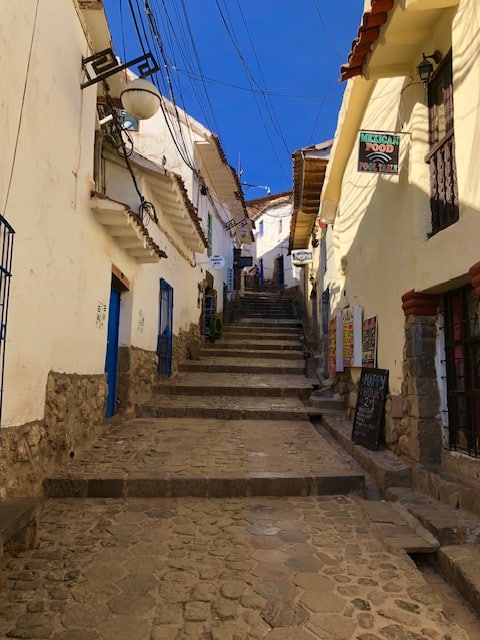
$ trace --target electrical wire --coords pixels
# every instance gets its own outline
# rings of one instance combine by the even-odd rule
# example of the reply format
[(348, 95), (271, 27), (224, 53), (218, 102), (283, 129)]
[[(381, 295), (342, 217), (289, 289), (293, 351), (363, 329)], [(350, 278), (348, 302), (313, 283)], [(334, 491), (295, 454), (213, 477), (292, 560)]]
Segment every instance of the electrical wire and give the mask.
[[(225, 5), (225, 13), (220, 5), (219, 0), (215, 0), (216, 6), (225, 29), (244, 68), (248, 80), (251, 87), (254, 85), (261, 90), (263, 95), (263, 88), (259, 86), (250, 70), (236, 38), (232, 27), (228, 23), (226, 15), (228, 15), (228, 10)], [(279, 167), (286, 179), (290, 179), (285, 173), (284, 168), (276, 149), (257, 100), (255, 98), (255, 103), (266, 134)], [(282, 138), (284, 144), (288, 155), (290, 158), (290, 151), (284, 138)], [(276, 124), (274, 128), (278, 131)]]
[[(198, 51), (192, 31), (190, 21), (184, 0), (181, 0), (181, 3), (185, 20), (192, 45), (195, 58), (199, 70), (202, 76), (203, 74), (199, 56)], [(213, 107), (207, 90), (204, 84), (205, 95), (212, 114), (213, 120), (215, 124), (216, 131), (219, 132), (218, 126), (216, 122), (215, 115)]]
[[(172, 70), (175, 71), (178, 66), (176, 60), (176, 52), (178, 52), (184, 63), (185, 67), (191, 67), (195, 66), (191, 56), (191, 49), (189, 48), (184, 28), (183, 27), (183, 21), (180, 21), (180, 28), (176, 28), (173, 23), (171, 15), (167, 8), (166, 1), (161, 0), (164, 18), (162, 22), (165, 26), (164, 33), (164, 39), (169, 42), (170, 56), (173, 62)], [(197, 103), (209, 128), (212, 128), (211, 123), (214, 118), (214, 112), (212, 107), (211, 114), (208, 111), (208, 106), (202, 95), (193, 82), (187, 85), (192, 89)], [(184, 110), (187, 111), (183, 97), (184, 91), (180, 86), (178, 93), (181, 98)], [(205, 93), (207, 93), (205, 83), (202, 82)]]
[(338, 51), (335, 46), (334, 39), (332, 38), (324, 20), (317, 3), (317, 0), (311, 0), (318, 15), (327, 37), (329, 43), (332, 50), (336, 56), (339, 61), (341, 61), (341, 57)]
[(193, 73), (180, 68), (175, 65), (171, 68), (176, 72), (182, 74), (192, 79), (199, 80), (203, 82), (217, 84), (250, 93), (265, 95), (276, 97), (282, 97), (296, 99), (316, 99), (320, 100), (325, 99), (331, 96), (331, 92), (323, 95), (294, 94), (281, 92), (269, 91), (262, 89), (257, 89), (234, 84), (209, 77)]
[(17, 153), (24, 112), (26, 95), (32, 57), (33, 46), (35, 38), (39, 5), (40, 0), (37, 0), (34, 11), (32, 31), (29, 49), (23, 89), (19, 116), (11, 165), (6, 191), (5, 200), (2, 211), (5, 215), (9, 199), (11, 186), (16, 163)]

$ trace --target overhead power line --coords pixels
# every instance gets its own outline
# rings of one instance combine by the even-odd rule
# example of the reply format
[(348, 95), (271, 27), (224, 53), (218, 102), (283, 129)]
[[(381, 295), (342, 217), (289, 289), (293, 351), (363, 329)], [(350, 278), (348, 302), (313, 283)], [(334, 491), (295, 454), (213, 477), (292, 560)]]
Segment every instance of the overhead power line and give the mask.
[(199, 80), (203, 82), (217, 84), (250, 93), (254, 94), (258, 94), (276, 97), (281, 97), (297, 99), (324, 100), (332, 96), (332, 91), (322, 95), (294, 94), (290, 93), (278, 92), (261, 89), (256, 89), (251, 87), (247, 87), (235, 84), (190, 72), (177, 66), (173, 65), (172, 70), (195, 80)]

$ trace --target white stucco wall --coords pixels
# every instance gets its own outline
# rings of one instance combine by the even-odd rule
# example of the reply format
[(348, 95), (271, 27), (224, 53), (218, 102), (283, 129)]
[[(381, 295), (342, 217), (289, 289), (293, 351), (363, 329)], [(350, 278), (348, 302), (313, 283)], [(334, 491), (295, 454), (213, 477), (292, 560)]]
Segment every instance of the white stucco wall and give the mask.
[[(291, 257), (288, 253), (290, 226), (293, 205), (289, 202), (279, 203), (272, 202), (271, 206), (263, 207), (262, 213), (255, 220), (255, 246), (254, 257), (255, 261), (263, 260), (264, 280), (272, 280), (274, 273), (275, 261), (278, 257), (283, 256), (284, 262), (284, 281), (285, 287), (292, 287), (299, 283), (297, 269), (291, 264)], [(263, 224), (263, 235), (259, 232)]]
[[(41, 0), (38, 4), (32, 0), (19, 3), (1, 3), (0, 24), (5, 26), (0, 38), (0, 59), (7, 62), (7, 68), (2, 70), (4, 85), (11, 88), (1, 101), (1, 114), (6, 143), (1, 159), (0, 198), (3, 214), (16, 230), (7, 337), (3, 413), (3, 425), (20, 424), (43, 417), (46, 378), (49, 370), (81, 373), (101, 373), (104, 367), (106, 331), (96, 327), (97, 305), (99, 301), (108, 303), (111, 269), (105, 250), (111, 244), (109, 238), (100, 232), (88, 207), (88, 198), (92, 183), (92, 165), (95, 112), (95, 88), (81, 92), (81, 58), (88, 53), (85, 38), (72, 2)], [(52, 24), (62, 25), (52, 38)]]
[[(208, 175), (202, 177), (207, 180), (207, 195), (201, 195), (198, 180), (191, 167), (198, 171), (200, 163), (194, 148), (196, 142), (205, 141), (209, 132), (206, 128), (180, 109), (176, 111), (171, 107), (161, 110), (149, 120), (141, 122), (139, 132), (133, 134), (136, 149), (151, 160), (182, 177), (190, 199), (197, 210), (205, 235), (207, 235), (209, 213), (212, 219), (212, 254), (221, 254), (225, 259), (225, 265), (222, 269), (214, 270), (209, 266), (207, 253), (197, 253), (195, 257), (199, 283), (204, 278), (207, 270), (212, 274), (217, 292), (217, 309), (220, 314), (223, 308), (223, 285), (228, 283), (228, 270), (233, 268), (233, 253), (234, 241), (223, 225), (233, 217), (226, 206), (215, 193), (215, 184), (208, 183)], [(170, 138), (170, 130), (174, 130), (176, 142)], [(197, 292), (194, 296), (196, 310)]]

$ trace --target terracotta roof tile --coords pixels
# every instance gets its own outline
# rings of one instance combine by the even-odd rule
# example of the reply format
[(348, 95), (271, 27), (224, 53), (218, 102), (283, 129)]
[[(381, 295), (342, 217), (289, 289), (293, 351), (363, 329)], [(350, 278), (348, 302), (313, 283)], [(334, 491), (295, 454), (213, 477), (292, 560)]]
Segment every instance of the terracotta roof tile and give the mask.
[(372, 0), (370, 11), (363, 14), (362, 23), (358, 30), (358, 36), (352, 43), (352, 48), (346, 64), (342, 65), (340, 70), (341, 76), (341, 82), (355, 76), (362, 75), (364, 66), (367, 58), (371, 52), (373, 43), (377, 41), (380, 35), (381, 27), (387, 22), (389, 12), (394, 6), (395, 0)]

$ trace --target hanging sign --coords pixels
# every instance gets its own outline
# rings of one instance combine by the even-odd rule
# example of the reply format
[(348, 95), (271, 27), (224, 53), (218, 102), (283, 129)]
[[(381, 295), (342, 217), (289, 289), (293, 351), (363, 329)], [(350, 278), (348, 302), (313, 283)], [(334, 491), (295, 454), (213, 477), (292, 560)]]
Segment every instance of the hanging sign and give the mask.
[(220, 254), (214, 254), (210, 256), (209, 261), (209, 266), (214, 270), (218, 270), (223, 268), (225, 264), (225, 258)]
[(293, 250), (291, 253), (292, 259), (292, 263), (295, 265), (301, 265), (313, 262), (313, 251), (308, 249), (301, 249), (297, 250)]
[(389, 174), (398, 174), (399, 169), (398, 165), (399, 159), (400, 135), (394, 133), (369, 131), (360, 131), (359, 143), (358, 166), (357, 168), (359, 172), (365, 172)]

